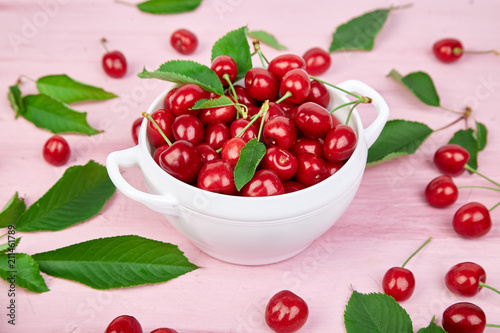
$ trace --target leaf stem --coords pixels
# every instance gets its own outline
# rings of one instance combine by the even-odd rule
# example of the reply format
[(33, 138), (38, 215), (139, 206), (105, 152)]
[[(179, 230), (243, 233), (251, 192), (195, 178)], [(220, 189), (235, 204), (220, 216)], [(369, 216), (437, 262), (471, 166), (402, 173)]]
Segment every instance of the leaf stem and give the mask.
[(499, 294), (500, 294), (500, 290), (497, 289), (484, 283), (480, 281), (479, 282), (479, 286), (482, 287), (489, 289)]
[(330, 86), (345, 93), (350, 95), (360, 100), (362, 99), (362, 97), (358, 95), (343, 89), (337, 86), (320, 79), (313, 76), (310, 76), (311, 79), (322, 83), (326, 85)]
[(478, 188), (491, 190), (496, 191), (500, 191), (500, 188), (495, 188), (483, 186), (469, 185), (466, 185), (462, 186), (457, 186), (458, 189), (465, 188)]
[(8, 233), (9, 232), (5, 233), (2, 235), (0, 235), (0, 239), (1, 238), (5, 237)]
[(446, 129), (452, 126), (457, 123), (463, 119), (465, 119), (463, 115), (461, 116), (452, 122), (442, 127), (435, 130), (433, 131), (436, 132), (441, 131)]
[(115, 0), (115, 4), (116, 3), (127, 5), (136, 7), (135, 6), (137, 5), (126, 1), (120, 0)]
[(452, 109), (450, 109), (441, 105), (438, 107), (441, 108), (441, 109), (446, 111), (449, 112), (462, 115), (461, 119), (462, 118), (464, 118), (464, 112), (457, 111)]
[(388, 9), (390, 10), (388, 11), (396, 10), (405, 9), (413, 6), (413, 3), (408, 3), (408, 4), (396, 6), (391, 5)]
[(500, 205), (500, 202), (498, 202), (498, 203), (494, 205), (494, 206), (489, 209), (489, 212), (491, 212)]
[(173, 145), (172, 144), (171, 142), (161, 129), (157, 123), (152, 117), (151, 115), (145, 112), (142, 112), (142, 116), (146, 118), (151, 122), (152, 122), (154, 127), (157, 129), (160, 134), (164, 139), (169, 146)]
[(19, 77), (17, 82), (15, 83), (19, 84), (21, 83), (21, 79), (24, 78), (32, 82), (36, 83), (36, 80), (26, 75), (22, 74)]
[(483, 178), (494, 184), (499, 187), (500, 187), (500, 183), (497, 182), (493, 180), (479, 172), (478, 171), (467, 164), (463, 167), (467, 170), (472, 173), (474, 173)]
[(425, 246), (432, 240), (432, 237), (429, 237), (412, 255), (405, 261), (401, 267), (403, 269), (410, 260), (412, 258)]

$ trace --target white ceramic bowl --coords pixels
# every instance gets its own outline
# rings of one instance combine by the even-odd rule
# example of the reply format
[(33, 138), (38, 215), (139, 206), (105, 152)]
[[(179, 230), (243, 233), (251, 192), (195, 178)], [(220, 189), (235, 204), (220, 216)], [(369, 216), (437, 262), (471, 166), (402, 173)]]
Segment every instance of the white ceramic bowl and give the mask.
[[(107, 168), (110, 178), (119, 190), (128, 197), (145, 205), (154, 211), (163, 214), (172, 225), (202, 251), (218, 259), (236, 264), (255, 265), (274, 263), (291, 257), (301, 252), (331, 227), (341, 216), (354, 198), (359, 186), (365, 169), (368, 149), (375, 141), (388, 119), (389, 109), (383, 98), (373, 89), (360, 81), (350, 80), (337, 85), (345, 90), (358, 93), (372, 98), (378, 117), (365, 129), (355, 109), (348, 124), (353, 127), (358, 137), (357, 147), (347, 163), (336, 173), (318, 184), (300, 191), (271, 197), (250, 197), (232, 196), (208, 192), (182, 182), (169, 175), (154, 162), (151, 148), (146, 137), (147, 119), (143, 121), (139, 133), (139, 142), (137, 146), (124, 150), (113, 152), (107, 158)], [(139, 167), (150, 193), (137, 190), (124, 179), (120, 172), (120, 167)], [(332, 99), (330, 109), (349, 101), (345, 93), (329, 88)], [(152, 104), (147, 112), (151, 113), (163, 106), (165, 91)], [(341, 121), (345, 121), (349, 108), (345, 107), (334, 113)]]

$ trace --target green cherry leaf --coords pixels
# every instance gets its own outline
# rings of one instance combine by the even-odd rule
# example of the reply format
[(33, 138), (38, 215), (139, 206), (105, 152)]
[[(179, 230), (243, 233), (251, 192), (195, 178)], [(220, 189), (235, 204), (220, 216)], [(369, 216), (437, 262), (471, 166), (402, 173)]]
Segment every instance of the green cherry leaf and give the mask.
[(449, 144), (456, 144), (461, 146), (467, 150), (470, 154), (470, 158), (467, 164), (471, 167), (476, 170), (478, 166), (477, 162), (477, 158), (480, 146), (480, 145), (476, 137), (474, 130), (469, 128), (465, 130), (460, 130), (454, 133), (453, 137), (450, 139)]
[(149, 13), (154, 14), (175, 14), (193, 11), (201, 4), (201, 0), (150, 0), (138, 4), (137, 6), (139, 10)]
[(382, 293), (377, 293), (363, 294), (353, 290), (344, 312), (344, 322), (347, 333), (362, 333), (366, 332), (389, 333), (412, 333), (413, 331), (411, 318), (405, 310), (391, 297)]
[(221, 95), (220, 97), (212, 99), (202, 99), (196, 102), (194, 106), (190, 109), (193, 110), (211, 108), (224, 106), (235, 105), (235, 104), (231, 99), (224, 95)]
[(40, 93), (50, 96), (61, 101), (61, 102), (69, 104), (74, 102), (87, 101), (91, 100), (96, 101), (101, 100), (105, 100), (118, 97), (114, 94), (106, 91), (100, 88), (77, 81), (64, 74), (59, 75), (50, 75), (39, 78), (36, 82), (37, 88)]
[(19, 218), (24, 212), (26, 209), (26, 205), (23, 198), (19, 197), (18, 192), (17, 191), (10, 199), (0, 212), (0, 228), (4, 228), (12, 225), (16, 225)]
[(397, 81), (401, 83), (421, 101), (426, 104), (431, 106), (440, 107), (440, 100), (431, 77), (427, 73), (419, 71), (411, 73), (403, 77), (400, 73), (393, 69), (387, 76), (394, 78)]
[(118, 288), (163, 282), (173, 279), (198, 268), (187, 259), (177, 246), (171, 244), (140, 237), (135, 235), (128, 235), (96, 239), (33, 255), (39, 265), (42, 272), (57, 277), (79, 282), (95, 289), (107, 289)]
[(37, 95), (28, 95), (23, 98), (23, 102), (25, 107), (25, 111), (22, 115), (25, 119), (31, 122), (36, 126), (50, 131), (55, 134), (62, 133), (80, 133), (88, 135), (93, 135), (101, 132), (91, 127), (86, 120), (86, 113), (74, 110), (67, 105), (47, 95), (39, 94)]
[(368, 152), (367, 164), (371, 165), (402, 156), (413, 154), (429, 136), (434, 131), (426, 125), (418, 122), (403, 120), (389, 120), (386, 124), (377, 140), (370, 148)]
[(0, 255), (0, 277), (9, 283), (34, 292), (40, 293), (50, 291), (40, 273), (39, 267), (36, 261), (30, 256), (24, 253), (5, 253)]
[(86, 165), (80, 166), (79, 165), (68, 168), (60, 179), (36, 202), (32, 205), (20, 216), (16, 226), (16, 230), (26, 232), (45, 230), (54, 231), (61, 230), (77, 223), (85, 221), (96, 215), (102, 208), (105, 203), (114, 193), (116, 189), (109, 177), (105, 167), (93, 161), (89, 161)]
[(223, 87), (216, 73), (207, 66), (188, 60), (173, 60), (162, 64), (156, 71), (148, 71), (145, 69), (137, 75), (141, 78), (156, 78), (180, 84), (187, 84), (191, 83), (196, 84), (203, 88), (206, 91), (212, 92), (222, 96), (224, 93)]
[(273, 35), (262, 30), (256, 30), (254, 31), (249, 31), (247, 32), (247, 36), (253, 39), (259, 40), (259, 41), (268, 45), (276, 49), (277, 50), (283, 50), (287, 49), (285, 45), (280, 44), (277, 40)]
[(239, 192), (243, 186), (251, 180), (255, 173), (256, 168), (264, 156), (266, 152), (266, 148), (264, 144), (258, 141), (254, 138), (247, 142), (245, 146), (241, 149), (240, 156), (234, 170), (234, 178), (235, 186)]
[(236, 63), (238, 72), (236, 81), (244, 77), (248, 71), (248, 70), (252, 68), (252, 62), (250, 48), (246, 34), (247, 28), (246, 26), (229, 32), (214, 43), (211, 52), (211, 62), (218, 56), (223, 55), (229, 55)]
[(16, 114), (16, 118), (24, 113), (25, 108), (24, 107), (23, 101), (19, 87), (19, 84), (16, 84), (9, 87), (8, 98), (9, 101), (12, 108), (15, 112)]
[[(19, 243), (21, 239), (20, 237), (18, 238), (13, 239), (15, 240), (8, 239), (10, 240), (6, 243), (0, 245), (0, 254), (3, 254), (8, 252), (13, 253), (15, 249)], [(12, 237), (11, 235), (10, 237)]]
[(442, 328), (436, 324), (435, 325), (434, 318), (433, 317), (430, 323), (427, 327), (419, 329), (417, 333), (446, 333), (446, 331)]
[(476, 125), (475, 138), (477, 139), (479, 147), (478, 145), (478, 147), (479, 151), (483, 150), (486, 146), (487, 142), (487, 129), (485, 125), (481, 123), (476, 121)]

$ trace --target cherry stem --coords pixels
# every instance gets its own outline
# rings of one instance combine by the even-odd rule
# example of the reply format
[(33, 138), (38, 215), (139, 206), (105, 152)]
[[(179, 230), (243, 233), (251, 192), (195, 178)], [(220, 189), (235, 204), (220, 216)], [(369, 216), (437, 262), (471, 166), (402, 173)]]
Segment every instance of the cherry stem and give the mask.
[(253, 45), (255, 50), (259, 56), (260, 60), (262, 64), (262, 67), (267, 68), (266, 61), (268, 65), (269, 63), (269, 62), (264, 55), (261, 50), (260, 46), (260, 42), (257, 40), (253, 40)]
[[(441, 108), (441, 109), (446, 111), (449, 112), (457, 114), (464, 115), (464, 113), (462, 112), (451, 109), (448, 108), (440, 105), (439, 108)], [(459, 118), (461, 119), (464, 117)]]
[(467, 164), (464, 167), (464, 169), (468, 170), (469, 172), (474, 173), (483, 178), (494, 184), (499, 187), (500, 187), (500, 183), (496, 182), (488, 177), (482, 174), (475, 169), (471, 167)]
[[(343, 92), (352, 96), (360, 100), (362, 99), (362, 97), (358, 95), (343, 89), (339, 87), (327, 82), (313, 76), (310, 76), (311, 79), (319, 82), (332, 87)], [(370, 98), (367, 98), (367, 103), (372, 103)], [(369, 99), (369, 102), (368, 101)]]
[(362, 103), (360, 101), (356, 101), (352, 106), (349, 111), (345, 124), (346, 125), (348, 125), (350, 119), (353, 111), (355, 107), (359, 105), (360, 104)]
[(500, 325), (492, 324), (486, 324), (485, 326), (487, 327), (500, 328)]
[(157, 123), (151, 116), (151, 115), (145, 112), (142, 112), (142, 116), (146, 118), (151, 122), (152, 122), (154, 126), (158, 131), (160, 134), (164, 139), (169, 146), (173, 145), (172, 144), (171, 142), (161, 129)]
[(497, 290), (497, 289), (490, 286), (480, 281), (479, 282), (479, 286), (482, 287), (489, 289), (499, 294), (500, 294), (500, 290)]
[[(261, 107), (261, 111), (260, 109), (259, 113), (263, 112), (262, 113), (262, 118), (259, 129), (257, 139), (257, 141), (260, 141), (261, 134), (262, 132), (265, 119), (266, 116), (269, 108), (269, 102), (267, 99)], [(255, 121), (256, 117), (253, 121)]]
[(100, 42), (103, 47), (105, 51), (105, 52), (109, 52), (109, 51), (106, 45), (107, 40), (103, 37), (104, 38), (101, 38)]
[(463, 53), (478, 54), (483, 54), (492, 53), (498, 56), (500, 55), (500, 52), (496, 50), (492, 49), (490, 50), (482, 50), (478, 51), (472, 50), (464, 50), (460, 51)]
[(489, 213), (490, 212), (492, 211), (500, 205), (500, 202), (498, 202), (498, 203), (494, 205), (494, 206), (489, 209)]
[(292, 93), (289, 91), (287, 91), (280, 99), (276, 101), (276, 104), (278, 104), (290, 97), (292, 96)]
[(500, 191), (500, 188), (495, 188), (484, 186), (469, 185), (466, 185), (462, 186), (457, 186), (458, 189), (465, 188), (478, 188), (491, 190), (496, 191)]
[(343, 108), (343, 107), (351, 105), (356, 103), (359, 101), (355, 100), (357, 101), (351, 101), (338, 106), (331, 110), (330, 113), (331, 114), (338, 110), (339, 109)]
[(452, 126), (457, 123), (463, 119), (465, 119), (464, 116), (461, 116), (452, 122), (442, 127), (435, 130), (433, 131), (436, 132), (441, 131), (446, 129)]
[(412, 255), (405, 261), (401, 267), (403, 269), (410, 260), (412, 258), (425, 246), (432, 240), (432, 237), (429, 237)]
[(241, 116), (245, 118), (246, 114), (247, 113), (242, 111), (239, 103), (238, 102), (237, 94), (236, 93), (233, 85), (230, 79), (228, 74), (226, 73), (227, 74), (223, 74), (223, 79), (227, 81), (229, 86), (229, 90), (232, 97), (234, 98), (235, 102), (235, 106), (237, 110), (237, 117), (236, 117), (238, 120), (240, 113), (241, 115)]

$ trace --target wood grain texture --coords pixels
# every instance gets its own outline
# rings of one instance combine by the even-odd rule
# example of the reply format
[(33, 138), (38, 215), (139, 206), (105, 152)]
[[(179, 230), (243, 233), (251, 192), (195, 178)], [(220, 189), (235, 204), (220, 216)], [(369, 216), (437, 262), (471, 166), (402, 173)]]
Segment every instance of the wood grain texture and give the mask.
[[(97, 291), (70, 281), (44, 275), (51, 292), (36, 294), (19, 289), (16, 296), (18, 315), (15, 327), (7, 324), (6, 314), (8, 284), (0, 280), (0, 332), (26, 333), (36, 331), (67, 333), (103, 332), (110, 321), (120, 314), (133, 315), (141, 322), (145, 333), (159, 327), (173, 327), (181, 333), (209, 332), (260, 333), (269, 332), (263, 317), (266, 302), (277, 291), (289, 288), (306, 300), (310, 308), (310, 318), (301, 332), (327, 333), (344, 331), (343, 312), (352, 288), (362, 292), (380, 292), (382, 276), (388, 268), (399, 265), (430, 235), (434, 240), (408, 264), (418, 280), (414, 296), (402, 304), (412, 317), (415, 330), (427, 325), (435, 314), (439, 324), (443, 309), (463, 299), (446, 291), (443, 279), (448, 268), (461, 261), (474, 261), (485, 267), (490, 285), (500, 287), (500, 209), (492, 212), (494, 227), (487, 236), (476, 240), (461, 239), (451, 229), (451, 219), (456, 209), (468, 201), (479, 201), (490, 207), (500, 200), (500, 194), (477, 189), (461, 190), (458, 202), (446, 209), (435, 209), (424, 203), (423, 190), (428, 182), (439, 174), (432, 164), (433, 151), (448, 141), (461, 124), (432, 135), (415, 155), (387, 162), (367, 169), (358, 194), (344, 216), (325, 234), (301, 254), (284, 262), (266, 266), (248, 267), (227, 264), (205, 255), (169, 225), (163, 217), (117, 192), (99, 215), (89, 221), (58, 232), (23, 233), (18, 251), (32, 254), (99, 237), (133, 234), (177, 244), (191, 261), (202, 268), (167, 283), (108, 291)], [(170, 16), (145, 14), (132, 7), (108, 1), (72, 0), (4, 0), (0, 5), (0, 91), (5, 92), (22, 74), (35, 79), (44, 75), (64, 73), (80, 81), (99, 86), (118, 95), (117, 99), (93, 103), (79, 103), (74, 108), (88, 112), (88, 123), (105, 132), (95, 136), (65, 135), (73, 151), (68, 165), (85, 164), (91, 158), (103, 164), (109, 152), (133, 146), (130, 131), (133, 122), (168, 84), (159, 81), (139, 79), (136, 75), (144, 66), (151, 70), (167, 60), (188, 58), (209, 65), (211, 44), (228, 31), (248, 24), (249, 29), (270, 31), (291, 53), (302, 54), (308, 49), (317, 46), (327, 49), (336, 26), (371, 9), (388, 7), (400, 2), (357, 0), (346, 2), (321, 0), (309, 5), (302, 1), (280, 1), (205, 0), (195, 12)], [(500, 48), (498, 37), (500, 2), (493, 0), (473, 0), (441, 1), (421, 0), (408, 9), (392, 12), (377, 39), (373, 51), (333, 53), (331, 69), (321, 77), (335, 84), (351, 78), (361, 80), (379, 91), (391, 108), (391, 119), (420, 120), (435, 129), (452, 121), (455, 115), (424, 105), (387, 75), (393, 67), (403, 74), (419, 70), (426, 71), (433, 79), (444, 106), (459, 110), (470, 104), (475, 118), (489, 126), (488, 146), (479, 156), (479, 169), (493, 179), (500, 180), (499, 130), (500, 58), (493, 55), (466, 55), (455, 64), (442, 64), (432, 56), (431, 46), (438, 38), (457, 37), (470, 50)], [(15, 119), (7, 99), (0, 100), (0, 206), (17, 191), (31, 205), (63, 174), (65, 167), (54, 168), (43, 161), (40, 150), (50, 134), (21, 119)], [(124, 79), (107, 78), (99, 65), (103, 50), (99, 42), (102, 37), (108, 38), (108, 48), (123, 51), (129, 63), (129, 72)], [(169, 44), (170, 34), (180, 27), (194, 31), (200, 42), (198, 50), (190, 57), (178, 55)], [(499, 295), (484, 289), (471, 300), (483, 308), (490, 323), (500, 324)], [(144, 188), (140, 173), (133, 169), (124, 169), (124, 176), (137, 187)], [(455, 180), (460, 185), (487, 184), (475, 175), (464, 174)], [(35, 92), (35, 84), (24, 78), (20, 89), (26, 94)], [(267, 58), (285, 53), (263, 46)], [(361, 109), (367, 123), (372, 119), (370, 107)]]

